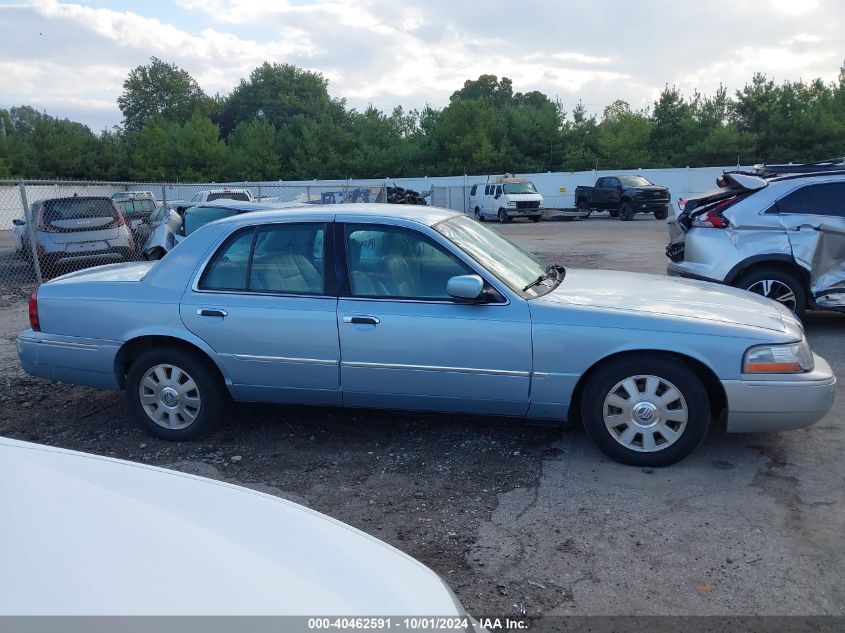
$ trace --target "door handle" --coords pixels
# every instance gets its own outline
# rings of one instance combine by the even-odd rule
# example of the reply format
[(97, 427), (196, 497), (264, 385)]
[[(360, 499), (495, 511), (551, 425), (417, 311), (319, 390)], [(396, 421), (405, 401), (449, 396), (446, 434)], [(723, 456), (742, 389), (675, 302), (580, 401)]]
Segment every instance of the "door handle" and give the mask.
[(376, 317), (372, 316), (367, 316), (359, 315), (353, 316), (343, 316), (343, 323), (357, 324), (361, 324), (376, 325), (380, 323), (380, 319)]
[(809, 224), (802, 224), (791, 228), (796, 231), (809, 230), (816, 230), (816, 231), (820, 230), (820, 226), (817, 226)]
[(224, 310), (220, 309), (212, 309), (204, 308), (197, 310), (197, 315), (201, 316), (210, 317), (216, 317), (223, 318), (228, 316), (228, 312)]

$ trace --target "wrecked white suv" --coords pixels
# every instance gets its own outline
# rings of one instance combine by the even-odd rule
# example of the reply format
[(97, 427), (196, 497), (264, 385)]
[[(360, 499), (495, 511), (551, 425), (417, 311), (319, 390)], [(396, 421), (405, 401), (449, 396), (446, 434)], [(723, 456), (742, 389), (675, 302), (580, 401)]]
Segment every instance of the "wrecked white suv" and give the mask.
[(845, 311), (845, 164), (839, 161), (789, 167), (788, 173), (761, 168), (754, 172), (726, 172), (718, 182), (721, 187), (696, 199), (688, 200), (682, 212), (669, 222), (670, 243), (666, 251), (670, 261), (666, 272), (672, 275), (727, 284), (757, 293), (782, 303), (801, 317), (806, 309), (829, 309)]

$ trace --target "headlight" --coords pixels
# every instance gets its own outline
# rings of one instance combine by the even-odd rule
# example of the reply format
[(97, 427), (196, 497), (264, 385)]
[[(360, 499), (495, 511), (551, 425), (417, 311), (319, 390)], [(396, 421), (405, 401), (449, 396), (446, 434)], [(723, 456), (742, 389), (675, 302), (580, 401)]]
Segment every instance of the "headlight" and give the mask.
[(540, 201), (538, 206), (540, 207), (538, 208), (544, 208), (544, 202), (542, 201)]
[(508, 201), (510, 202), (507, 202), (507, 206), (510, 207), (516, 207), (516, 202), (512, 201)]
[(764, 345), (752, 347), (746, 352), (743, 367), (743, 373), (756, 374), (783, 374), (807, 372), (814, 370), (814, 358), (810, 347), (806, 340), (799, 343), (776, 345)]

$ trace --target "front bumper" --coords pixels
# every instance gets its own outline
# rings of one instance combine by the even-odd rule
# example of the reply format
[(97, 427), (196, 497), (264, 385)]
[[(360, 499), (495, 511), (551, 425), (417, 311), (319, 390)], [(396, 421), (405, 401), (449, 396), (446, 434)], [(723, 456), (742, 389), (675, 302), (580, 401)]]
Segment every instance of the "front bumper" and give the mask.
[(669, 205), (669, 200), (663, 200), (657, 201), (653, 200), (634, 200), (633, 204), (635, 212), (649, 212), (662, 211), (667, 209)]
[(532, 217), (542, 216), (544, 212), (545, 208), (524, 209), (506, 208), (505, 210), (507, 215), (510, 217)]
[(116, 358), (121, 346), (120, 342), (49, 334), (27, 330), (18, 335), (17, 348), (19, 361), (24, 371), (30, 375), (68, 383), (104, 389), (120, 389), (116, 371)]
[(836, 389), (836, 377), (826, 360), (815, 354), (815, 369), (807, 374), (752, 377), (744, 374), (740, 380), (722, 380), (727, 400), (728, 413), (726, 431), (731, 432), (766, 432), (790, 430), (810, 426), (825, 416), (833, 406)]

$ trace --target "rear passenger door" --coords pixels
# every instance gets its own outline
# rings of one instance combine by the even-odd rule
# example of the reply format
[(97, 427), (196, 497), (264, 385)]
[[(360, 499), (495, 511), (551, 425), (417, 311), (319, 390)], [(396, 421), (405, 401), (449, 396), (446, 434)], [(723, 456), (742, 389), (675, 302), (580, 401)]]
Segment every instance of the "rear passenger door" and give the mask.
[(340, 358), (336, 316), (336, 283), (330, 256), (332, 240), (330, 234), (331, 221), (322, 221), (294, 222), (251, 226), (238, 229), (223, 242), (185, 293), (181, 306), (181, 316), (185, 326), (214, 349), (238, 399), (254, 401), (318, 404), (340, 404), (339, 362)]

